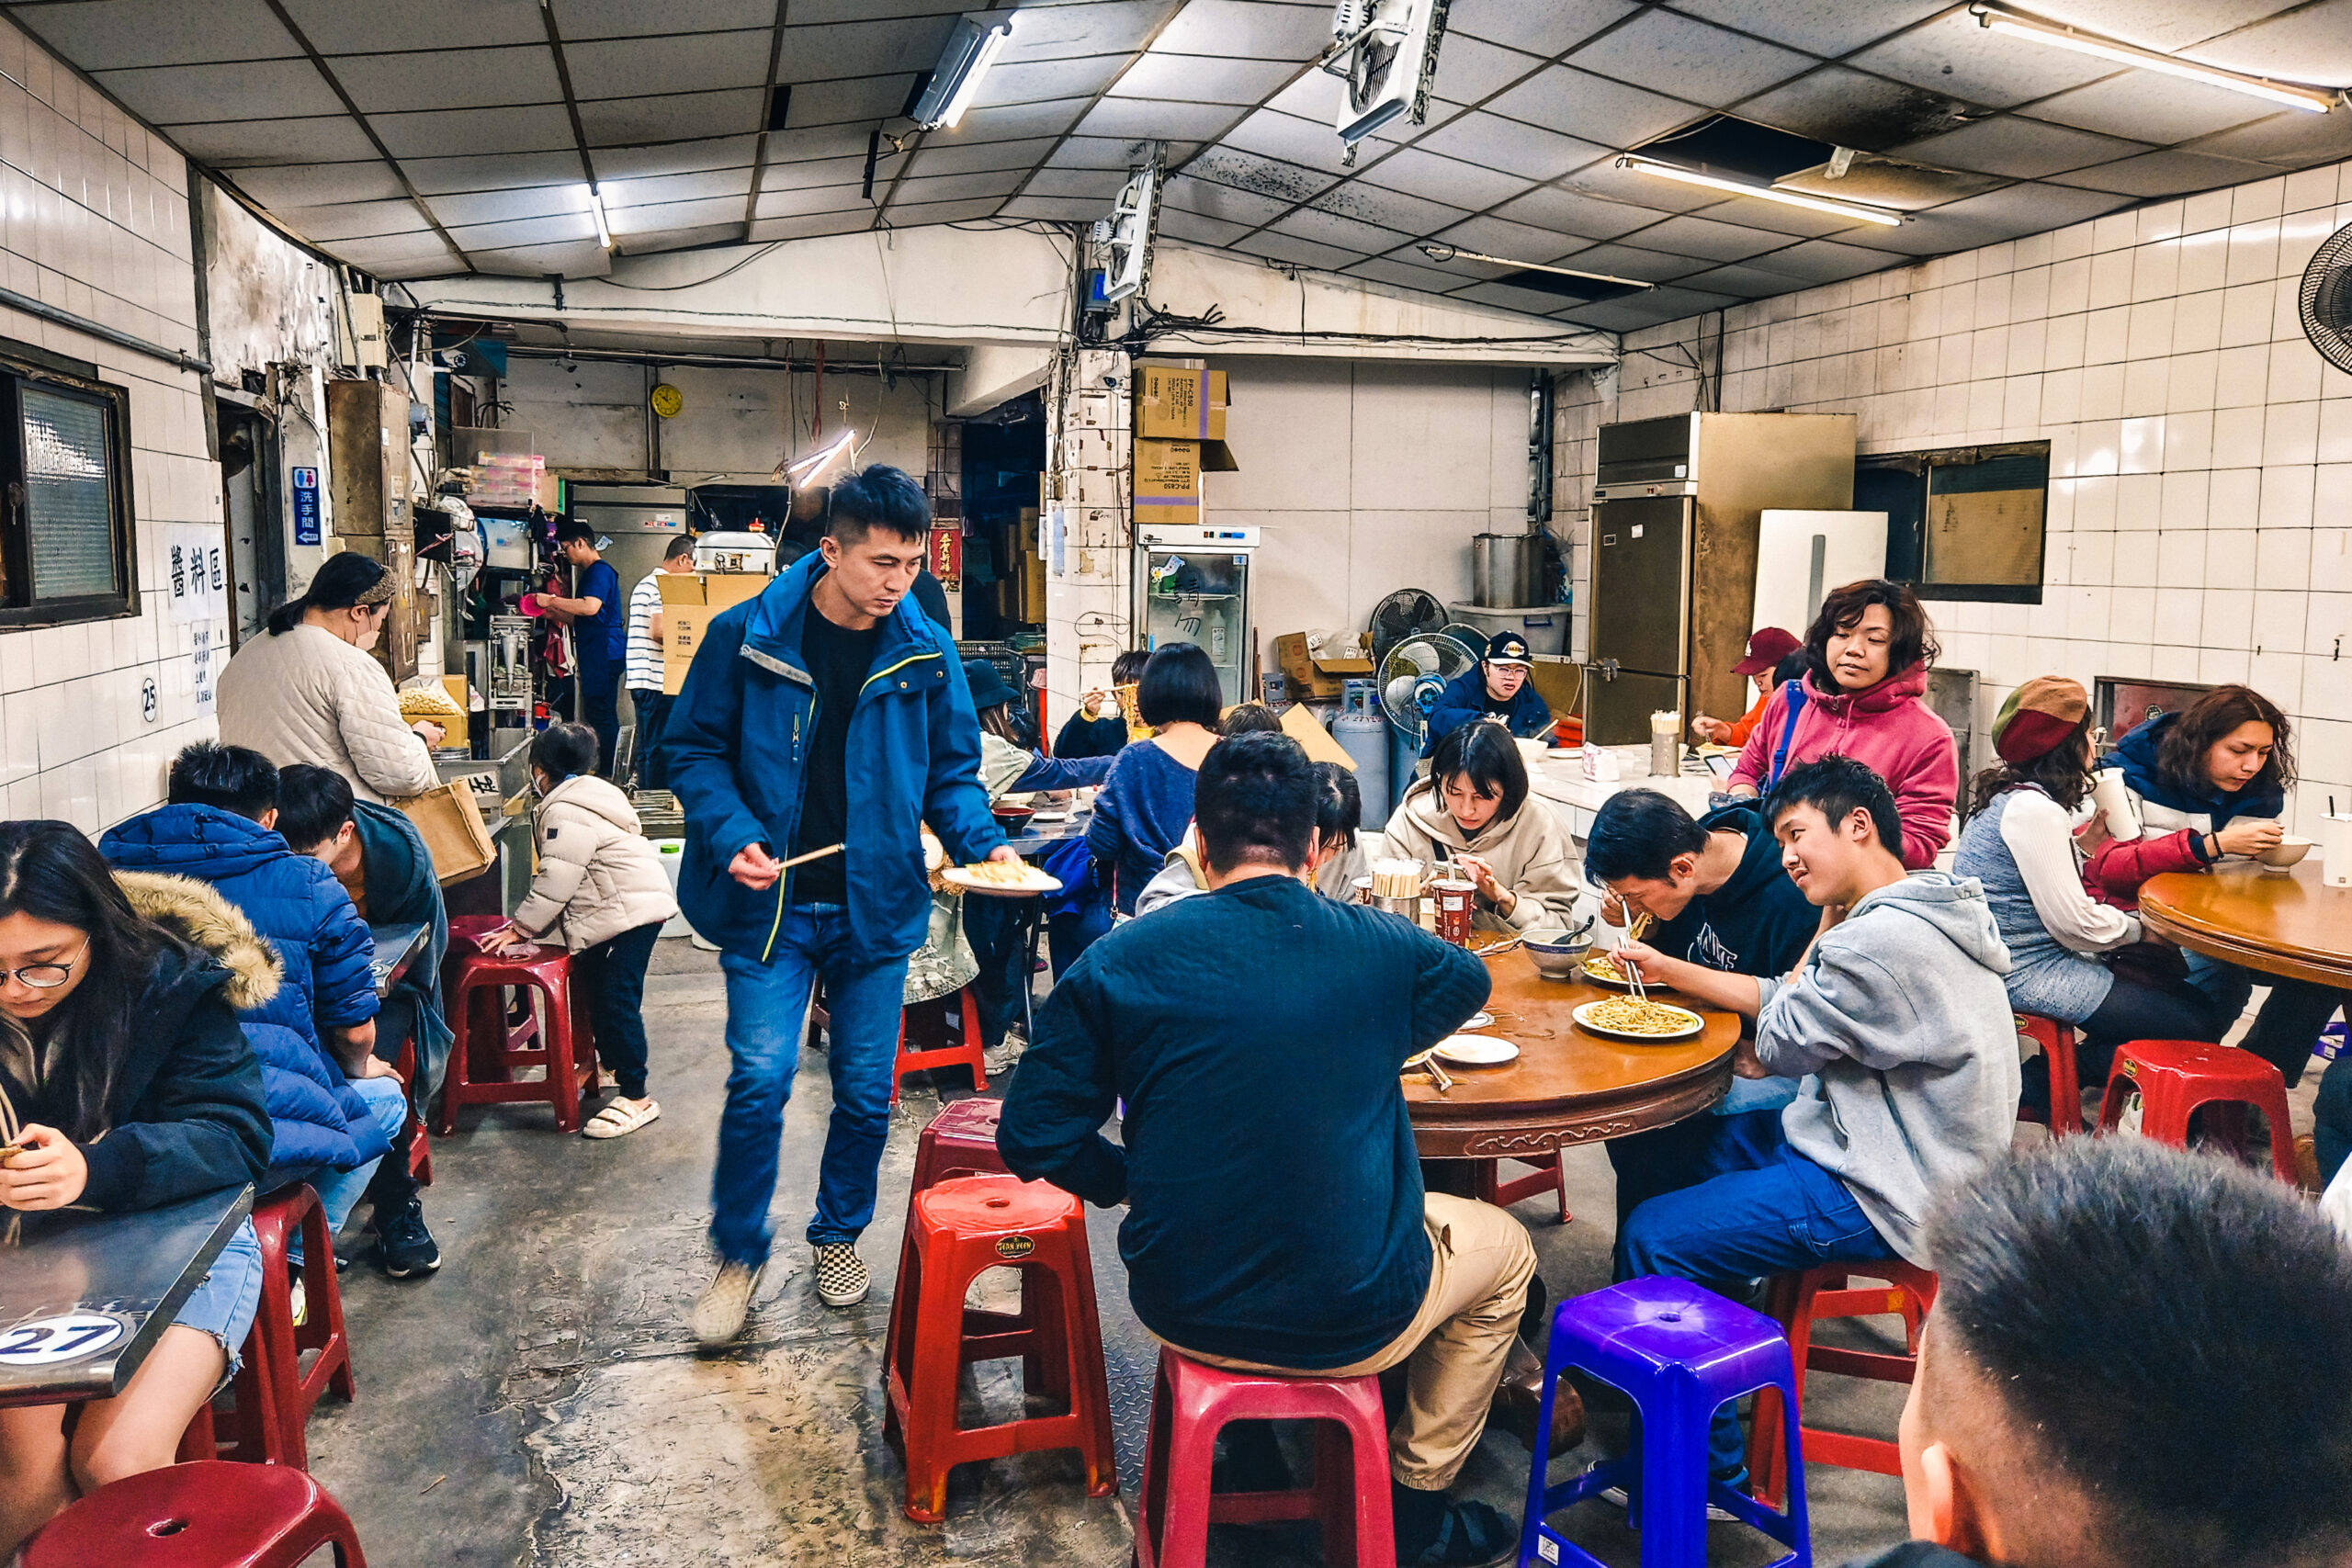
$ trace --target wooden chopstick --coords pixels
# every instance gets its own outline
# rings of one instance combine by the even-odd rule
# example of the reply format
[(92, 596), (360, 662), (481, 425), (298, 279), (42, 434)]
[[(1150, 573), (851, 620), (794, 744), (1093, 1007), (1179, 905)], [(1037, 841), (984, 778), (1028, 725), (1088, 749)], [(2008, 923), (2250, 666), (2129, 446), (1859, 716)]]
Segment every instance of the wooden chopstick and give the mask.
[(838, 842), (830, 846), (806, 852), (783, 862), (776, 868), (780, 871), (829, 856), (844, 851), (845, 842)]

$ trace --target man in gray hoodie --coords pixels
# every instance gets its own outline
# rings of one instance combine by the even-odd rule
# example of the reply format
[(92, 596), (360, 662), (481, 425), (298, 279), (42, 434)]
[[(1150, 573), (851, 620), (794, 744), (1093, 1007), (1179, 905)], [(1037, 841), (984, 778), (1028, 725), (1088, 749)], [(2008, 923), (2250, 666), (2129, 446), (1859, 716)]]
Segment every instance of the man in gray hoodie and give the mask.
[[(1765, 805), (1789, 874), (1823, 916), (1820, 932), (1787, 978), (1755, 978), (1703, 968), (1634, 943), (1625, 952), (1645, 978), (1756, 1018), (1755, 1039), (1736, 1066), (1744, 1076), (1801, 1077), (1799, 1098), (1783, 1109), (1713, 1118), (1710, 1137), (1686, 1169), (1664, 1174), (1618, 1235), (1617, 1278), (1661, 1275), (1704, 1282), (1742, 1280), (1836, 1261), (1904, 1260), (1930, 1268), (1920, 1228), (1934, 1199), (2007, 1151), (2019, 1089), (2018, 1050), (2004, 979), (2010, 964), (1979, 883), (1931, 871), (1907, 874), (1899, 857), (1902, 824), (1888, 785), (1862, 762), (1832, 755), (1790, 770)], [(1726, 1405), (1711, 1434), (1712, 1474), (1736, 1483), (1744, 1470), (1739, 1427)]]

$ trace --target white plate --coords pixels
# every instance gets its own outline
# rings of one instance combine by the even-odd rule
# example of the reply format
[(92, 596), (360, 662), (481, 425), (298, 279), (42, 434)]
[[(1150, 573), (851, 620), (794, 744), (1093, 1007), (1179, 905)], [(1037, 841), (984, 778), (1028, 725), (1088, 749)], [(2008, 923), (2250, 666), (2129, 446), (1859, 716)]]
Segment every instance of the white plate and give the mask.
[(1687, 1021), (1686, 1027), (1675, 1032), (1656, 1034), (1631, 1032), (1591, 1022), (1589, 1016), (1594, 1010), (1606, 1006), (1608, 1002), (1588, 1002), (1576, 1008), (1571, 1014), (1575, 1022), (1589, 1032), (1606, 1039), (1641, 1044), (1667, 1044), (1681, 1043), (1697, 1037), (1703, 1032), (1705, 1022), (1701, 1016), (1685, 1009), (1664, 1003), (1656, 1004), (1681, 1015)]
[(988, 897), (1025, 897), (1058, 891), (1064, 886), (1059, 880), (1033, 866), (1026, 867), (1027, 876), (1018, 885), (1002, 885), (979, 881), (961, 866), (947, 867), (940, 873), (942, 880), (964, 891)]
[(1466, 1066), (1496, 1066), (1511, 1061), (1521, 1054), (1515, 1043), (1490, 1036), (1458, 1032), (1432, 1047), (1432, 1054), (1440, 1059), (1450, 1064)]
[(1484, 1029), (1491, 1025), (1494, 1021), (1493, 1016), (1488, 1012), (1483, 1010), (1475, 1014), (1464, 1021), (1461, 1027), (1465, 1032)]

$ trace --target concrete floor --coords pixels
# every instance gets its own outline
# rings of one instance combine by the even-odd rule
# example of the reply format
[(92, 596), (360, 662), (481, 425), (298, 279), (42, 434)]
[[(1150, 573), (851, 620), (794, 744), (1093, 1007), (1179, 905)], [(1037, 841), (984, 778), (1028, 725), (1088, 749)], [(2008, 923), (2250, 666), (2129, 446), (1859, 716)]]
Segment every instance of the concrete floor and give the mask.
[[(446, 1265), (433, 1277), (391, 1282), (363, 1259), (343, 1278), (359, 1399), (322, 1404), (310, 1426), (313, 1473), (353, 1514), (373, 1568), (476, 1565), (910, 1564), (1107, 1568), (1125, 1562), (1154, 1348), (1125, 1306), (1113, 1213), (1095, 1212), (1091, 1229), (1124, 1483), (1121, 1498), (1087, 1499), (1073, 1455), (1035, 1455), (957, 1471), (944, 1525), (917, 1526), (900, 1513), (901, 1468), (883, 1439), (877, 1369), (915, 1137), (938, 1099), (911, 1084), (895, 1119), (876, 1220), (861, 1247), (876, 1289), (861, 1309), (835, 1314), (815, 1301), (803, 1244), (829, 1102), (821, 1053), (808, 1055), (786, 1124), (775, 1220), (779, 1244), (744, 1338), (725, 1356), (698, 1355), (683, 1327), (686, 1309), (707, 1279), (707, 1191), (725, 1069), (722, 991), (715, 960), (681, 939), (659, 945), (646, 996), (660, 1122), (625, 1139), (600, 1144), (558, 1134), (545, 1108), (479, 1109), (434, 1147), (435, 1179), (424, 1201)], [(1555, 1225), (1545, 1196), (1521, 1204), (1555, 1300), (1606, 1283), (1612, 1206), (1610, 1168), (1597, 1146), (1567, 1156), (1572, 1224)], [(1815, 1560), (1831, 1564), (1903, 1538), (1902, 1491), (1894, 1479), (1815, 1467), (1809, 1477)], [(1900, 1389), (1819, 1377), (1807, 1412), (1816, 1424), (1892, 1436)], [(1517, 1519), (1528, 1458), (1515, 1438), (1490, 1430), (1465, 1473), (1465, 1485)], [(1260, 1533), (1219, 1530), (1212, 1562), (1284, 1568), (1317, 1559)], [(1569, 1527), (1612, 1564), (1637, 1562), (1637, 1540), (1598, 1505), (1582, 1505)], [(1771, 1559), (1760, 1536), (1719, 1526), (1714, 1561), (1736, 1568)], [(975, 1393), (992, 1408), (1018, 1403), (1017, 1370), (984, 1372)], [(1623, 1438), (1623, 1421), (1600, 1415), (1580, 1461)]]

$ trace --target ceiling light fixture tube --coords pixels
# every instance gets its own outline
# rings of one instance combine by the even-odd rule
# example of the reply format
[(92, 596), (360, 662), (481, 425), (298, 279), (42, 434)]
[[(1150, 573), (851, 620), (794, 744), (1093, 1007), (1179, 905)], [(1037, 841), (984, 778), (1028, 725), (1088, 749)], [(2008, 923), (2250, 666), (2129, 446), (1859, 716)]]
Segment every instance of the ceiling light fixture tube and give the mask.
[(1462, 259), (1516, 269), (1541, 272), (1639, 289), (1647, 289), (1657, 286), (1651, 282), (1500, 257), (1467, 251), (1442, 242), (1421, 243), (1418, 248), (1432, 260), (1441, 263)]
[(798, 482), (809, 480), (851, 449), (855, 434), (854, 430), (845, 432), (831, 444), (802, 457), (780, 464), (775, 471), (775, 477), (788, 479)]
[(978, 91), (983, 78), (1010, 39), (1013, 24), (1011, 14), (998, 17), (968, 16), (959, 18), (929, 83), (921, 95), (911, 116), (922, 129), (956, 129)]
[(585, 187), (589, 211), (593, 218), (598, 241), (602, 248), (611, 249), (614, 242), (600, 191), (594, 183)]
[(1726, 179), (1636, 154), (1622, 154), (1615, 163), (1618, 167), (1684, 183), (1889, 227), (1899, 227), (1903, 220), (1901, 213), (1804, 194), (1775, 186), (1759, 186)]
[(2327, 113), (2343, 99), (2343, 92), (2276, 82), (2267, 79), (2183, 60), (2174, 56), (2089, 34), (2064, 25), (1981, 3), (1969, 7), (1983, 28), (2142, 69), (2161, 73), (2256, 96), (2309, 112)]

